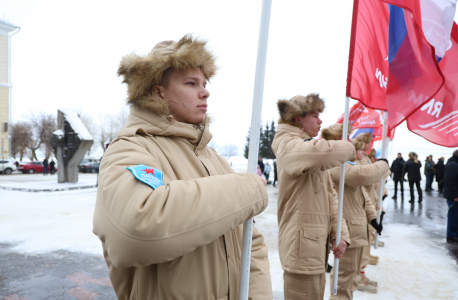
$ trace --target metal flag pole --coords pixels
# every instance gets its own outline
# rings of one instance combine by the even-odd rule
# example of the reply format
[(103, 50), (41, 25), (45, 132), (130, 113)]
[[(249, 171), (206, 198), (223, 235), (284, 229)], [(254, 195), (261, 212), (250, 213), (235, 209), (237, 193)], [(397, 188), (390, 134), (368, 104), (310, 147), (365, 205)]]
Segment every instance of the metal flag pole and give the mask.
[[(341, 238), (341, 228), (342, 216), (343, 200), (345, 180), (345, 163), (341, 163), (340, 175), (339, 188), (338, 197), (339, 195), (338, 204), (338, 208), (336, 236), (336, 243), (335, 241), (336, 248), (340, 244)], [(348, 140), (348, 133), (349, 111), (349, 96), (346, 96), (344, 116), (343, 125), (342, 140)], [(333, 295), (337, 295), (338, 274), (339, 270), (339, 260), (340, 259), (336, 258), (334, 264), (334, 269), (333, 286), (332, 291)]]
[[(384, 176), (382, 176), (379, 181), (378, 201), (377, 210), (377, 223), (380, 224), (382, 202), (382, 198), (384, 191)], [(386, 158), (387, 142), (386, 144), (387, 128), (387, 118), (388, 114), (385, 110), (384, 115), (383, 125), (382, 144), (382, 151), (381, 158)], [(378, 240), (379, 236), (376, 232), (375, 237), (375, 243), (374, 248), (377, 249), (378, 247)]]
[[(256, 68), (254, 90), (252, 110), (252, 115), (249, 146), (248, 163), (247, 171), (252, 172), (256, 174), (259, 144), (262, 107), (265, 73), (268, 40), (271, 8), (271, 0), (263, 0), (262, 6), (258, 44)], [(240, 283), (239, 300), (247, 300), (249, 292), (250, 267), (253, 224), (253, 219), (251, 218), (244, 223), (243, 230), (243, 236)]]

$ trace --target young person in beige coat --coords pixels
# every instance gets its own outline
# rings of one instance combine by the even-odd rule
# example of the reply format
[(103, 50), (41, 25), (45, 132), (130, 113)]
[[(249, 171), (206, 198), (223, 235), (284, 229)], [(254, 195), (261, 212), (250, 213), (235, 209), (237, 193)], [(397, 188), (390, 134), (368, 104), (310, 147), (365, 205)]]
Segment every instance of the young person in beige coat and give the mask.
[[(369, 233), (367, 224), (371, 224), (380, 234), (383, 228), (376, 222), (377, 214), (376, 210), (364, 187), (372, 182), (386, 172), (389, 168), (388, 163), (381, 161), (373, 164), (362, 166), (352, 162), (347, 162), (345, 170), (345, 185), (343, 199), (343, 217), (346, 221), (349, 228), (351, 244), (344, 255), (340, 260), (337, 296), (331, 295), (330, 299), (334, 300), (339, 299), (353, 299), (353, 293), (357, 287), (356, 275), (359, 274), (363, 248), (369, 245)], [(360, 141), (353, 142), (356, 150), (356, 159), (362, 159), (364, 144)], [(340, 181), (340, 166), (330, 170), (331, 176), (337, 186)], [(331, 282), (332, 282), (334, 274), (334, 269), (331, 273)]]
[(340, 245), (335, 245), (337, 218), (338, 197), (328, 170), (355, 156), (355, 149), (349, 141), (330, 141), (313, 139), (320, 130), (322, 122), (318, 116), (324, 109), (324, 103), (318, 94), (310, 94), (306, 96), (296, 96), (289, 100), (281, 100), (277, 103), (280, 115), (276, 135), (272, 144), (272, 148), (277, 158), (277, 168), (279, 179), (278, 208), (277, 214), (279, 227), (279, 253), (284, 275), (284, 293), (285, 299), (324, 299), (325, 277), (330, 244), (336, 257), (342, 257), (347, 246), (350, 242), (347, 227), (343, 219), (342, 224), (342, 239)]
[[(238, 299), (239, 287), (243, 222), (259, 214), (266, 208), (268, 201), (264, 179), (252, 173), (234, 173), (225, 159), (207, 146), (212, 137), (206, 115), (209, 93), (206, 89), (207, 82), (216, 71), (213, 55), (205, 49), (205, 42), (186, 36), (178, 42), (167, 41), (157, 44), (147, 56), (129, 55), (122, 59), (118, 72), (128, 87), (128, 103), (131, 109), (127, 122), (105, 153), (101, 164), (93, 231), (101, 240), (112, 283), (118, 299), (196, 299)], [(254, 228), (252, 238), (249, 299), (272, 299), (272, 293), (267, 248), (261, 234)]]

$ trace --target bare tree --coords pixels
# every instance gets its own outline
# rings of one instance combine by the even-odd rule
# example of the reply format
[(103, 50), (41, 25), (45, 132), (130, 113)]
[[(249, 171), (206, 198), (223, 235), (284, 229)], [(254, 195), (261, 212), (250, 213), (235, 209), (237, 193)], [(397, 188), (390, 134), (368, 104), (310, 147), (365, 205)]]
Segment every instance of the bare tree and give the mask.
[(15, 159), (18, 153), (21, 162), (28, 146), (31, 145), (33, 132), (31, 124), (24, 122), (18, 122), (11, 125), (11, 141), (12, 155)]
[(109, 115), (107, 114), (103, 115), (99, 115), (100, 126), (98, 134), (98, 141), (105, 152), (106, 149), (105, 145), (110, 142), (116, 138), (119, 132), (124, 126), (127, 121), (128, 113), (124, 108), (118, 114), (114, 115)]
[(231, 158), (229, 157), (236, 156), (239, 152), (239, 148), (237, 145), (233, 144), (225, 144), (225, 145), (221, 147), (221, 149), (220, 154), (226, 158), (228, 160)]
[(32, 114), (30, 118), (30, 123), (32, 127), (33, 133), (32, 140), (28, 147), (31, 151), (30, 158), (33, 162), (34, 159), (37, 160), (36, 152), (43, 144), (44, 148), (45, 156), (48, 157), (50, 156), (53, 150), (50, 142), (51, 140), (52, 134), (56, 129), (56, 116), (52, 114), (47, 114), (43, 112), (37, 115)]

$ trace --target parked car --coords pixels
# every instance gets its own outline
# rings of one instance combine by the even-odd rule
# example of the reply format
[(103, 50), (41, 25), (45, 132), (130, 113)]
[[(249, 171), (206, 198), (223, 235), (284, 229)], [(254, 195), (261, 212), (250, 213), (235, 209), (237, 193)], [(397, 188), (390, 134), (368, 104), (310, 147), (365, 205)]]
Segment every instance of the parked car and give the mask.
[[(22, 171), (22, 173), (31, 173), (29, 174), (38, 173), (42, 173), (44, 170), (43, 163), (41, 162), (29, 162), (27, 163), (23, 163), (25, 164), (20, 163), (18, 169), (20, 171)], [(50, 168), (48, 164), (48, 173), (50, 173)], [(57, 171), (57, 166), (55, 166), (55, 171)]]
[(83, 165), (80, 164), (79, 167), (79, 171), (85, 173), (98, 173), (99, 171), (99, 162), (94, 162), (90, 163), (87, 163)]
[(84, 165), (90, 164), (91, 163), (95, 163), (99, 162), (99, 160), (94, 158), (85, 158), (80, 162), (79, 166)]
[(1, 160), (0, 158), (0, 173), (8, 175), (17, 170), (17, 168), (14, 161), (10, 159), (11, 160)]

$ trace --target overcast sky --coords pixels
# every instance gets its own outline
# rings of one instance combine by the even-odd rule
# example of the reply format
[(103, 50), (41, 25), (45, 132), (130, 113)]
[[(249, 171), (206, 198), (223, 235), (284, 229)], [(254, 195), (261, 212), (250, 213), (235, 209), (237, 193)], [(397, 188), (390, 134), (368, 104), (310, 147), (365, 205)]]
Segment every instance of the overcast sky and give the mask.
[[(12, 39), (12, 114), (13, 122), (23, 119), (32, 112), (44, 111), (57, 114), (57, 108), (73, 108), (92, 115), (95, 120), (102, 113), (116, 113), (125, 108), (126, 87), (116, 75), (120, 59), (131, 51), (146, 55), (156, 43), (165, 40), (177, 40), (189, 32), (208, 41), (208, 46), (216, 55), (219, 72), (208, 86), (211, 95), (208, 101), (209, 111), (213, 118), (212, 131), (215, 142), (219, 145), (234, 143), (242, 149), (250, 124), (259, 24), (262, 1), (183, 1), (170, 0), (164, 1), (140, 0), (122, 1), (0, 0), (0, 17), (22, 28)], [(262, 119), (266, 122), (279, 119), (276, 104), (278, 99), (319, 92), (326, 102), (326, 109), (322, 116), (324, 128), (333, 124), (344, 109), (345, 91), (353, 0), (330, 1), (298, 1), (274, 0), (272, 8)], [(390, 147), (393, 153), (401, 151), (406, 158), (408, 151), (416, 151), (422, 160), (429, 154), (450, 156), (453, 150), (435, 145), (408, 131), (404, 123), (398, 128), (394, 141)]]

